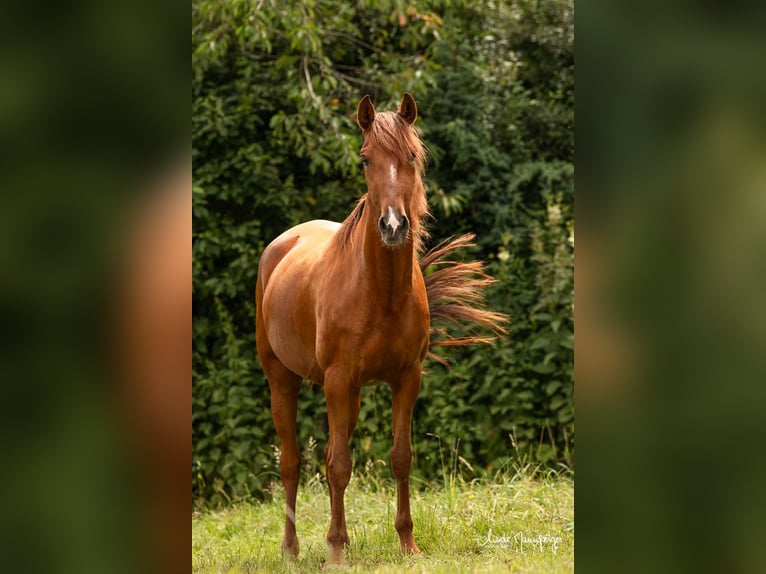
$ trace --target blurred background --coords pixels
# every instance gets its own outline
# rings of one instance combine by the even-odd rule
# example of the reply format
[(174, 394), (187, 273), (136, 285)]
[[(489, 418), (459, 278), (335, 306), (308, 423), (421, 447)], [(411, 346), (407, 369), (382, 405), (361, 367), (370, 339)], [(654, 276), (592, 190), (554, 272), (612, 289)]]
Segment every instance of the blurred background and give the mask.
[(578, 568), (588, 572), (760, 572), (766, 570), (763, 442), (766, 383), (766, 78), (761, 71), (766, 45), (763, 3), (644, 2), (639, 4), (584, 1), (577, 6), (577, 187), (578, 191), (577, 332), (578, 479), (576, 491)]
[[(356, 123), (356, 106), (363, 95), (370, 94), (377, 110), (395, 110), (405, 90), (413, 94), (418, 104), (418, 125), (430, 153), (425, 182), (433, 217), (429, 224), (432, 243), (469, 231), (476, 232), (478, 246), (464, 257), (482, 259), (498, 282), (488, 293), (490, 309), (511, 314), (510, 333), (490, 346), (447, 351), (451, 368), (429, 363), (413, 420), (414, 476), (419, 484), (441, 477), (446, 468), (454, 468), (466, 479), (514, 471), (517, 466), (574, 469), (573, 353), (574, 41), (572, 2), (378, 1), (358, 2), (202, 2), (193, 5), (192, 63), (193, 251), (193, 494), (200, 505), (216, 507), (241, 498), (260, 497), (280, 475), (275, 452), (279, 444), (271, 419), (269, 391), (254, 348), (254, 288), (259, 257), (266, 245), (287, 228), (310, 219), (344, 220), (366, 189), (358, 153), (363, 139)], [(360, 420), (351, 445), (356, 471), (390, 475), (391, 399), (387, 384), (364, 389)], [(303, 387), (297, 420), (307, 479), (321, 472), (326, 434), (326, 409), (322, 387)]]
[(190, 439), (190, 280), (191, 184), (188, 145), (188, 51), (183, 39), (188, 29), (188, 5), (104, 2), (67, 4), (4, 2), (0, 19), (0, 399), (2, 435), (0, 570), (11, 572), (166, 572), (188, 568), (188, 482)]

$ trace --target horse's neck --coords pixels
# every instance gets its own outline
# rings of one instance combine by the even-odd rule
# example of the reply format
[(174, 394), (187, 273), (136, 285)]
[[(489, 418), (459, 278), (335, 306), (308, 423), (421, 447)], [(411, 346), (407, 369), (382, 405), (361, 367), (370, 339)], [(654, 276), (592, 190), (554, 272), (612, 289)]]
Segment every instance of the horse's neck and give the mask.
[(362, 240), (363, 273), (367, 288), (374, 292), (379, 301), (389, 301), (392, 307), (398, 307), (404, 299), (411, 293), (413, 281), (414, 248), (412, 238), (408, 238), (403, 245), (395, 249), (386, 248), (383, 244), (377, 226), (377, 221), (371, 215), (371, 210), (367, 210), (364, 219), (359, 227), (363, 235)]

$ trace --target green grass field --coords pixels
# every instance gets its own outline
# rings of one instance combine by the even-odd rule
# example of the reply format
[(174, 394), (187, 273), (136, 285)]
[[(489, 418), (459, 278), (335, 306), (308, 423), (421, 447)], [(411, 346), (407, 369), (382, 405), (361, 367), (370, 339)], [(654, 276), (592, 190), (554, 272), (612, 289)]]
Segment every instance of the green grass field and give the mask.
[[(490, 572), (556, 573), (574, 571), (574, 485), (571, 477), (553, 476), (539, 479), (520, 474), (511, 478), (501, 478), (493, 483), (452, 480), (411, 493), (415, 537), (422, 551), (419, 556), (400, 555), (394, 523), (396, 497), (394, 483), (366, 477), (353, 476), (346, 493), (346, 516), (351, 545), (346, 552), (349, 565), (341, 569), (352, 572)], [(275, 487), (272, 501), (254, 504), (241, 503), (222, 511), (195, 512), (192, 522), (192, 557), (193, 573), (318, 572), (326, 556), (325, 534), (329, 523), (329, 498), (325, 482), (318, 477), (299, 489), (297, 508), (297, 527), (301, 554), (295, 563), (282, 559), (280, 548), (284, 517), (284, 497), (281, 487)]]

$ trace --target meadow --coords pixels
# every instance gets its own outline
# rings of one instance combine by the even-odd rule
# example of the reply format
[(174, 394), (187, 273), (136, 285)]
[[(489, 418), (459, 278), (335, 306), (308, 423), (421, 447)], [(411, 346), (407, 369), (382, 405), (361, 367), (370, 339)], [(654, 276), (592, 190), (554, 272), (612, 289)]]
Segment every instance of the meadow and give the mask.
[[(416, 485), (412, 495), (414, 535), (423, 553), (407, 556), (400, 554), (394, 523), (396, 497), (394, 481), (363, 473), (353, 476), (346, 493), (346, 515), (351, 544), (345, 553), (349, 564), (340, 570), (352, 572), (447, 572), (454, 574), (465, 572), (493, 572), (548, 573), (571, 572), (574, 568), (574, 482), (571, 473), (536, 473), (521, 471), (511, 476), (496, 476), (491, 480), (466, 481), (452, 475), (437, 484)], [(202, 510), (194, 512), (192, 522), (192, 564), (194, 573), (316, 572), (322, 569), (326, 554), (325, 535), (329, 522), (329, 497), (324, 477), (319, 472), (298, 490), (297, 525), (301, 554), (293, 563), (282, 557), (280, 547), (284, 518), (284, 495), (280, 485), (274, 484), (269, 500), (261, 502), (240, 502), (220, 510)]]

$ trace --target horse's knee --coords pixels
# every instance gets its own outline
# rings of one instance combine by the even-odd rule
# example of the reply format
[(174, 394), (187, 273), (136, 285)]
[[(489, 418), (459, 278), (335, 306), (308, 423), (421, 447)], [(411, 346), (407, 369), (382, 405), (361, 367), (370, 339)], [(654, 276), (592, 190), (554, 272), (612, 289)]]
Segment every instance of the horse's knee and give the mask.
[(393, 473), (396, 478), (404, 478), (408, 476), (410, 471), (411, 466), (412, 454), (409, 444), (406, 448), (393, 448), (390, 453), (391, 468)]
[(294, 457), (292, 460), (285, 457), (283, 452), (283, 455), (280, 460), (280, 471), (283, 482), (288, 481), (294, 481), (298, 479), (300, 471), (300, 461), (298, 457)]
[(351, 460), (347, 453), (334, 453), (330, 452), (326, 460), (327, 468), (327, 476), (331, 484), (345, 488), (350, 480), (352, 468)]

